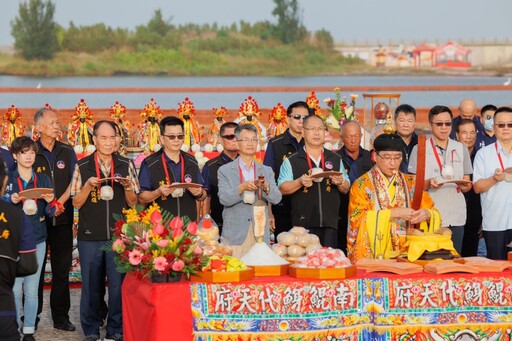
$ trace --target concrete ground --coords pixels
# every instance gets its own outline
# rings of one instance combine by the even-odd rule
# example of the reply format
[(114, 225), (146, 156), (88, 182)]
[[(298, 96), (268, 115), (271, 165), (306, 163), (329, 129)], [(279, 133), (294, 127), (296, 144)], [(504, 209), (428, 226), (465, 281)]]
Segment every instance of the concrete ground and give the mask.
[[(61, 331), (53, 328), (53, 323), (49, 306), (49, 300), (50, 290), (44, 290), (44, 306), (43, 311), (40, 315), (41, 320), (38, 326), (38, 328), (34, 336), (37, 341), (68, 341), (82, 340), (84, 337), (80, 324), (79, 311), (79, 305), (81, 289), (70, 289), (71, 297), (70, 321), (76, 326), (76, 331), (72, 332)], [(105, 332), (102, 328), (102, 337), (104, 337)]]

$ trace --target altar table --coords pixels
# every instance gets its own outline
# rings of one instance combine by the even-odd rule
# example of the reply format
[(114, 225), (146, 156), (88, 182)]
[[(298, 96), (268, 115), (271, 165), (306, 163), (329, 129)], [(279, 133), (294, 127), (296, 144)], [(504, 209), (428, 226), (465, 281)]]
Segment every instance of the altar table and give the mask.
[(244, 340), (324, 340), (328, 341), (349, 340), (509, 340), (512, 335), (512, 270), (500, 273), (433, 275), (425, 273), (403, 276), (380, 273), (367, 273), (360, 269), (356, 277), (340, 280), (300, 280), (288, 276), (256, 278), (250, 281), (218, 284), (192, 283), (184, 280), (175, 284), (154, 284), (145, 279), (140, 280), (131, 275), (127, 275), (122, 288), (123, 300), (123, 323), (125, 340), (227, 341)]

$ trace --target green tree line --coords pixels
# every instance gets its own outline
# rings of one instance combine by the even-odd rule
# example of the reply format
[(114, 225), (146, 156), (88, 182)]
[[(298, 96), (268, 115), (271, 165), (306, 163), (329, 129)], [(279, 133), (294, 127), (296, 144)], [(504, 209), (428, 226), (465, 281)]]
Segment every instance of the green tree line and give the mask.
[(142, 53), (154, 50), (173, 50), (182, 51), (187, 50), (207, 52), (233, 54), (265, 47), (277, 48), (283, 45), (289, 45), (302, 49), (313, 48), (324, 53), (333, 49), (333, 38), (327, 30), (308, 32), (302, 23), (302, 13), (297, 0), (274, 0), (275, 7), (271, 14), (275, 17), (275, 21), (261, 21), (253, 24), (243, 21), (227, 26), (220, 26), (216, 24), (194, 24), (176, 25), (172, 23), (172, 18), (166, 19), (161, 10), (156, 10), (147, 24), (138, 26), (133, 30), (122, 28), (111, 28), (103, 23), (87, 26), (77, 26), (71, 21), (67, 29), (55, 23), (53, 19), (55, 5), (49, 0), (31, 0), (20, 4), (18, 16), (11, 22), (11, 32), (15, 40), (15, 50), (27, 60), (39, 59), (46, 60), (51, 59), (58, 51), (95, 54), (107, 51), (122, 51), (128, 53)]

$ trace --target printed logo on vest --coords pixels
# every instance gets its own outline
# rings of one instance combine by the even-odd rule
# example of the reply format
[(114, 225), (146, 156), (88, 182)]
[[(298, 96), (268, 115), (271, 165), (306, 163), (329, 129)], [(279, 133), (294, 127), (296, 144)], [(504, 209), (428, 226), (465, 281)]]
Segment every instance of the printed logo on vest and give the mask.
[(333, 165), (331, 161), (326, 161), (325, 164), (325, 168), (329, 170), (332, 170), (333, 169)]
[(65, 162), (61, 160), (59, 160), (56, 165), (58, 167), (56, 168), (63, 169), (65, 168)]
[(192, 178), (190, 174), (186, 174), (184, 177), (184, 181), (187, 183), (192, 183)]
[(114, 176), (114, 178), (122, 178), (122, 175), (118, 173), (115, 173)]

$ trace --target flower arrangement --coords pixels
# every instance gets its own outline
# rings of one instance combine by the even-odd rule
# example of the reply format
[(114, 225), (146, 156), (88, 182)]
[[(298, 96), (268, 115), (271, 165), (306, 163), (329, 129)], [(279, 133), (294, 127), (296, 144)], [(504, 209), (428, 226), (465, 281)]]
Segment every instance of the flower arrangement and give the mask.
[(162, 212), (157, 204), (153, 203), (150, 207), (144, 210), (142, 206), (123, 210), (124, 216), (120, 215), (115, 216), (116, 220), (115, 233), (109, 246), (114, 252), (118, 271), (122, 273), (133, 272), (138, 278), (156, 275), (167, 275), (174, 276), (183, 274), (188, 278), (206, 265), (208, 260), (201, 249), (196, 235), (198, 226), (196, 222), (191, 222), (188, 217), (174, 217), (167, 211)]
[(353, 94), (350, 95), (350, 104), (347, 104), (345, 97), (341, 95), (339, 87), (334, 88), (335, 99), (327, 98), (323, 102), (327, 104), (329, 113), (325, 120), (326, 125), (339, 130), (341, 126), (345, 121), (356, 120), (354, 113), (355, 109), (355, 102), (359, 95)]

